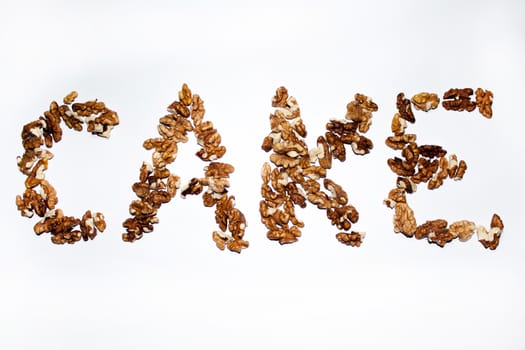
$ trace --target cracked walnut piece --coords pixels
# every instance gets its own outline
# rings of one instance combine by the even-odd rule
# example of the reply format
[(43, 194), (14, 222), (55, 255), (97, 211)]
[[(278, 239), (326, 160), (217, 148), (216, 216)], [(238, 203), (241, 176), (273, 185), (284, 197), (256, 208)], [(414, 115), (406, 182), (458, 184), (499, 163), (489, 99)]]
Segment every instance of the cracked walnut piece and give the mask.
[(434, 93), (422, 92), (413, 96), (411, 100), (412, 104), (414, 105), (416, 109), (421, 110), (427, 112), (438, 107), (440, 100), (437, 94)]
[(492, 118), (492, 108), (493, 94), (491, 91), (478, 88), (475, 93), (476, 95), (476, 103), (481, 114), (485, 117), (489, 119)]
[(493, 250), (496, 249), (499, 244), (501, 234), (502, 234), (504, 226), (502, 221), (498, 214), (493, 214), (490, 230), (488, 230), (483, 226), (480, 225), (476, 227), (477, 236), (479, 241), (485, 248)]
[(461, 111), (465, 110), (469, 112), (473, 111), (476, 107), (476, 102), (470, 100), (470, 96), (473, 94), (473, 90), (471, 88), (457, 89), (452, 88), (444, 93), (442, 104), (446, 110)]
[(365, 236), (365, 232), (357, 232), (353, 231), (350, 233), (341, 232), (337, 234), (336, 235), (336, 239), (340, 242), (346, 245), (357, 247), (359, 247), (361, 244)]

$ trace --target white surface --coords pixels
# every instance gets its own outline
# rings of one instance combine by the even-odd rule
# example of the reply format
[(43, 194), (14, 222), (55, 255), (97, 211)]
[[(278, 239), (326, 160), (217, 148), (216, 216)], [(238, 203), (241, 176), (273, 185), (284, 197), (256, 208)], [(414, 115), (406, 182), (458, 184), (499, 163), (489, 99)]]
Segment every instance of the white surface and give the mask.
[[(345, 349), (353, 345), (361, 349), (523, 349), (525, 345), (525, 264), (523, 225), (523, 114), (525, 43), (525, 8), (520, 1), (352, 2), (298, 2), (266, 1), (256, 5), (211, 2), (65, 1), (0, 2), (0, 87), (4, 136), (1, 141), (4, 185), (1, 206), (4, 223), (0, 248), (0, 349), (182, 348), (251, 349), (318, 348)], [(307, 223), (299, 242), (285, 247), (267, 240), (258, 213), (261, 164), (269, 158), (259, 147), (269, 128), (270, 99), (279, 85), (285, 85), (298, 100), (311, 145), (330, 117), (342, 117), (355, 91), (369, 95), (380, 105), (369, 134), (376, 146), (368, 157), (349, 156), (345, 163), (336, 162), (328, 176), (343, 185), (361, 216), (355, 229), (368, 232), (361, 248), (339, 245), (324, 213), (311, 206), (296, 213)], [(145, 139), (156, 135), (156, 125), (184, 81), (204, 99), (208, 118), (216, 125), (229, 151), (223, 159), (235, 165), (231, 191), (248, 220), (247, 238), (252, 246), (240, 255), (217, 250), (210, 236), (215, 227), (212, 209), (202, 207), (201, 198), (176, 199), (161, 209), (155, 231), (133, 245), (121, 242), (120, 236), (140, 164), (151, 155), (140, 146)], [(499, 213), (506, 224), (499, 249), (487, 252), (474, 238), (466, 243), (456, 241), (444, 249), (392, 233), (392, 211), (381, 203), (396, 181), (385, 160), (395, 154), (384, 145), (399, 90), (408, 96), (424, 90), (441, 94), (451, 87), (482, 87), (494, 91), (494, 118), (488, 121), (478, 113), (418, 112), (416, 125), (409, 127), (422, 143), (437, 143), (466, 160), (469, 168), (463, 182), (448, 181), (435, 192), (421, 188), (409, 199), (419, 221), (436, 218), (469, 219), (488, 226), (493, 212)], [(23, 191), (24, 176), (17, 171), (15, 157), (23, 152), (19, 135), (23, 124), (38, 117), (53, 99), (58, 100), (75, 88), (81, 101), (98, 97), (118, 112), (122, 121), (108, 141), (65, 129), (63, 140), (52, 149), (55, 154), (46, 175), (58, 191), (60, 207), (69, 215), (81, 215), (87, 208), (104, 212), (109, 228), (94, 241), (68, 246), (52, 246), (48, 236), (36, 237), (32, 232), (33, 221), (19, 216), (13, 199)], [(198, 150), (194, 138), (184, 145), (171, 169), (186, 179), (201, 175), (204, 164), (192, 155)]]

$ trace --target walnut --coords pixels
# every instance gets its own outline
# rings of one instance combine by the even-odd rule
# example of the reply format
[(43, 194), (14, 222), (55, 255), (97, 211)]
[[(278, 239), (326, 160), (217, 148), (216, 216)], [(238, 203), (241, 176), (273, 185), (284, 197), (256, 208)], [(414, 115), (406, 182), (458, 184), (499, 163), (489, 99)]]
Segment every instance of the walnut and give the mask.
[(397, 100), (396, 104), (399, 114), (400, 117), (405, 120), (409, 122), (414, 123), (415, 121), (415, 117), (412, 111), (410, 102), (411, 101), (404, 97), (406, 96), (402, 92), (397, 95)]
[(271, 230), (267, 232), (268, 239), (273, 240), (278, 240), (281, 245), (286, 244), (297, 242), (297, 238), (301, 236), (301, 232), (298, 227), (294, 226), (290, 227), (286, 226), (282, 228), (277, 230)]
[(288, 92), (286, 88), (281, 86), (276, 90), (276, 94), (275, 95), (272, 99), (272, 107), (286, 107), (286, 102), (288, 98)]
[(420, 225), (416, 228), (415, 237), (417, 239), (428, 238), (430, 243), (435, 243), (442, 247), (447, 243), (454, 239), (456, 235), (450, 233), (447, 227), (448, 223), (446, 220), (439, 219), (435, 220), (427, 221), (424, 224)]
[(421, 110), (427, 112), (438, 107), (440, 100), (437, 94), (434, 93), (422, 92), (413, 96), (411, 100), (416, 109)]
[(499, 244), (500, 237), (501, 231), (499, 228), (492, 228), (488, 231), (484, 226), (480, 225), (476, 227), (476, 230), (478, 239), (483, 246), (487, 249), (491, 249), (492, 250), (496, 249)]
[(178, 94), (180, 102), (185, 106), (190, 106), (192, 103), (192, 95), (191, 91), (187, 85), (187, 84), (184, 83), (181, 90)]
[(132, 185), (132, 189), (138, 197), (142, 199), (146, 198), (149, 194), (150, 190), (150, 186), (148, 183), (142, 182), (137, 182)]
[(418, 170), (416, 174), (415, 174), (410, 178), (414, 183), (418, 183), (425, 182), (429, 181), (439, 169), (439, 160), (435, 159), (431, 161), (425, 158), (419, 158), (417, 166)]
[(269, 163), (265, 162), (262, 167), (261, 170), (261, 176), (263, 183), (267, 184), (270, 180), (271, 167)]
[(338, 204), (342, 205), (346, 205), (348, 201), (348, 197), (347, 194), (340, 185), (337, 184), (333, 181), (329, 179), (325, 179), (323, 184), (326, 189), (330, 191), (330, 198), (336, 200)]
[(429, 243), (434, 243), (443, 248), (445, 244), (451, 241), (457, 237), (452, 233), (450, 231), (447, 227), (448, 224), (446, 220), (439, 219), (431, 221), (432, 225), (432, 230), (427, 236)]
[(348, 133), (354, 133), (356, 132), (358, 127), (358, 123), (352, 121), (344, 120), (329, 120), (331, 121), (326, 124), (326, 129), (331, 132), (333, 133), (341, 136)]
[(405, 119), (401, 118), (399, 113), (396, 113), (393, 118), (391, 124), (391, 130), (394, 134), (395, 136), (399, 136), (403, 135), (405, 130), (407, 126), (407, 123)]
[(300, 117), (300, 110), (297, 102), (295, 98), (293, 97), (288, 97), (285, 106), (281, 107), (278, 107), (275, 112), (275, 114), (279, 117), (289, 120), (293, 120), (299, 117)]
[(78, 96), (78, 93), (76, 91), (72, 91), (63, 98), (63, 100), (64, 104), (68, 105), (73, 103)]
[(307, 146), (303, 143), (296, 143), (288, 141), (282, 141), (284, 142), (279, 142), (272, 145), (273, 151), (278, 154), (285, 154), (291, 157), (296, 158), (299, 156), (303, 156), (307, 154)]
[(66, 244), (64, 243), (72, 244), (81, 240), (81, 232), (77, 230), (72, 230), (70, 231), (62, 232), (58, 232), (53, 236), (51, 238), (52, 243), (57, 244)]
[(493, 250), (496, 249), (499, 244), (500, 239), (504, 226), (502, 221), (498, 214), (493, 214), (491, 221), (491, 226), (489, 231), (483, 226), (477, 226), (476, 228), (478, 239), (485, 248)]
[[(80, 131), (82, 128), (81, 124), (83, 123), (87, 124), (87, 130), (95, 135), (103, 137), (109, 137), (112, 129), (119, 124), (119, 119), (117, 114), (113, 111), (107, 108), (103, 102), (94, 100), (96, 101), (88, 101), (84, 103), (74, 103), (72, 106), (72, 112), (66, 105), (65, 108), (59, 108), (59, 112), (66, 123), (66, 125)], [(75, 121), (75, 120), (79, 121), (80, 125)]]
[[(319, 150), (317, 154), (317, 158), (319, 161), (319, 165), (325, 169), (330, 169), (332, 165), (332, 158), (330, 148), (327, 141), (326, 140), (323, 136), (319, 136), (317, 140), (317, 149)], [(310, 159), (312, 159), (312, 157), (310, 154)]]
[(491, 222), (491, 228), (497, 228), (500, 230), (500, 234), (504, 227), (504, 226), (503, 222), (499, 216), (498, 214), (493, 214), (493, 216)]
[(327, 194), (326, 194), (322, 192), (318, 192), (314, 193), (309, 193), (307, 194), (307, 198), (312, 204), (316, 205), (318, 209), (326, 209), (331, 207), (331, 203), (330, 199)]
[(398, 177), (396, 182), (397, 186), (397, 188), (402, 190), (410, 194), (417, 191), (417, 185), (410, 178), (404, 177)]
[(473, 90), (470, 88), (466, 88), (462, 89), (451, 89), (444, 93), (442, 104), (446, 110), (461, 111), (467, 110), (469, 112), (473, 111), (476, 107), (476, 102), (470, 100), (470, 96), (473, 94)]
[(52, 147), (51, 137), (54, 142), (59, 142), (62, 138), (62, 129), (60, 125), (61, 119), (59, 111), (59, 105), (54, 101), (50, 103), (49, 111), (44, 112), (45, 127), (43, 128), (45, 141), (47, 147)]
[(115, 112), (108, 110), (104, 110), (101, 115), (97, 117), (92, 120), (87, 120), (87, 131), (95, 135), (103, 137), (109, 137), (111, 131), (115, 126), (119, 124), (118, 116)]
[(263, 140), (263, 142), (260, 148), (266, 152), (268, 152), (273, 149), (272, 148), (274, 143), (274, 138), (273, 138), (270, 136), (266, 136)]
[(96, 230), (105, 231), (106, 226), (103, 215), (100, 213), (96, 213), (94, 217), (89, 209), (83, 216), (80, 223), (80, 230), (82, 238), (85, 241), (94, 239), (97, 235), (98, 231)]
[(341, 233), (336, 234), (336, 239), (341, 243), (350, 246), (355, 247), (359, 247), (361, 244), (365, 236), (365, 232), (358, 232), (352, 231), (351, 233), (339, 232)]
[(456, 155), (450, 155), (448, 163), (449, 163), (448, 172), (449, 177), (457, 181), (462, 179), (467, 169), (467, 165), (465, 161), (464, 160), (460, 160), (458, 164)]
[(132, 201), (129, 207), (129, 211), (131, 215), (138, 216), (138, 217), (145, 216), (151, 216), (156, 215), (158, 209), (153, 206), (153, 205), (146, 201), (142, 200), (135, 200), (133, 201)]
[(171, 113), (187, 118), (190, 116), (190, 109), (185, 104), (178, 101), (174, 101), (173, 103), (168, 106), (167, 110)]
[(388, 198), (383, 201), (383, 203), (387, 206), (391, 208), (395, 207), (397, 203), (406, 203), (406, 193), (405, 189), (398, 187), (391, 190), (388, 195)]
[(227, 163), (215, 162), (210, 162), (204, 169), (206, 178), (207, 177), (228, 177), (235, 170), (233, 166)]
[(199, 126), (202, 122), (205, 112), (204, 104), (202, 99), (201, 99), (199, 95), (193, 95), (192, 100), (192, 109), (191, 118), (193, 122), (194, 126)]
[(193, 127), (189, 121), (183, 117), (175, 114), (169, 114), (159, 119), (158, 132), (164, 138), (172, 139), (170, 140), (177, 142), (182, 142), (184, 143), (188, 141), (187, 133), (193, 130)]
[[(242, 240), (246, 226), (246, 221), (244, 215), (238, 209), (234, 208), (234, 197), (224, 195), (217, 203), (215, 214), (216, 214), (216, 221), (222, 231), (214, 231), (213, 238), (219, 248), (222, 250), (226, 247), (232, 251), (240, 253), (241, 249), (249, 247), (249, 242)], [(227, 227), (232, 234), (231, 236), (223, 232)]]
[(249, 242), (244, 240), (238, 239), (234, 239), (227, 244), (227, 248), (231, 251), (233, 252), (240, 253), (242, 249), (248, 248), (249, 246)]
[(51, 210), (54, 209), (58, 201), (57, 193), (55, 189), (48, 181), (44, 180), (40, 183), (41, 188), (41, 192), (40, 194), (42, 198), (45, 202), (47, 209)]
[(296, 118), (292, 123), (292, 127), (294, 130), (299, 136), (303, 138), (307, 136), (307, 132), (306, 128), (304, 124), (300, 118)]
[(444, 180), (448, 177), (448, 163), (447, 158), (443, 157), (441, 157), (439, 161), (439, 171), (436, 171), (432, 176), (432, 177), (428, 183), (428, 189), (432, 190), (437, 188), (441, 186), (442, 185)]
[(354, 121), (358, 124), (359, 131), (363, 132), (367, 132), (371, 124), (372, 112), (379, 110), (377, 106), (369, 97), (358, 93), (354, 95), (355, 100), (347, 104), (347, 112), (345, 116), (346, 119)]
[(471, 221), (466, 220), (463, 220), (452, 223), (449, 228), (451, 234), (457, 237), (458, 237), (461, 242), (464, 242), (469, 240), (473, 234), (476, 227), (475, 223)]
[(285, 214), (289, 216), (289, 221), (294, 225), (301, 228), (304, 227), (304, 222), (298, 219), (295, 212), (295, 203), (290, 199), (292, 198), (286, 198), (283, 206)]
[[(308, 167), (303, 169), (301, 174), (310, 179), (317, 180), (325, 177), (327, 172), (325, 168), (318, 166), (310, 166)], [(303, 178), (302, 181), (298, 181), (302, 183), (304, 180)]]
[(334, 208), (327, 208), (327, 216), (331, 221), (332, 225), (335, 225), (338, 229), (347, 230), (351, 229), (351, 224), (357, 222), (359, 218), (359, 214), (354, 206), (348, 205), (343, 206)]
[(287, 168), (294, 167), (298, 166), (300, 162), (300, 158), (293, 158), (286, 155), (278, 154), (272, 154), (270, 157), (270, 161), (276, 165), (277, 166), (281, 166)]
[(312, 179), (308, 179), (301, 183), (302, 188), (309, 194), (312, 193), (316, 193), (320, 191), (320, 184), (316, 181)]
[(284, 195), (278, 193), (272, 190), (270, 186), (266, 184), (261, 185), (261, 194), (263, 198), (272, 203), (273, 203), (274, 206), (278, 206), (282, 204), (283, 203), (285, 198)]
[[(31, 171), (33, 166), (41, 157), (38, 156), (36, 150), (34, 149), (29, 149), (21, 156), (17, 156), (17, 164), (20, 172), (21, 172), (25, 175), (29, 175)], [(37, 148), (38, 150), (41, 148)]]
[(437, 145), (422, 145), (418, 147), (419, 152), (423, 157), (432, 158), (440, 158), (446, 155), (447, 151), (442, 148), (441, 146)]
[(167, 183), (166, 190), (168, 194), (172, 197), (174, 197), (175, 196), (177, 191), (180, 187), (180, 179), (177, 175), (171, 174), (170, 174), (167, 179)]
[(394, 231), (397, 233), (403, 233), (406, 237), (411, 237), (415, 234), (417, 227), (416, 220), (413, 212), (411, 208), (405, 203), (396, 203), (394, 210), (395, 210), (393, 222), (394, 222)]
[[(59, 238), (57, 242), (52, 242), (59, 244), (65, 243), (66, 239), (69, 243), (73, 243), (78, 235), (78, 241), (81, 237), (80, 232), (72, 234), (73, 228), (79, 224), (80, 220), (73, 217), (64, 216), (62, 210), (56, 209), (46, 213), (46, 215), (40, 221), (35, 224), (34, 230), (37, 235), (39, 235), (45, 232), (50, 232), (53, 236), (59, 235)], [(63, 237), (64, 233), (68, 233), (72, 236), (67, 235)]]
[(477, 89), (476, 90), (476, 103), (481, 114), (485, 117), (489, 119), (492, 118), (492, 107), (493, 93), (490, 91), (479, 88)]
[(286, 171), (285, 172), (286, 168), (274, 168), (272, 172), (271, 173), (271, 184), (275, 191), (276, 191), (281, 194), (285, 194), (285, 187), (289, 182), (288, 175)]
[(332, 156), (334, 159), (338, 159), (339, 161), (344, 162), (346, 159), (346, 150), (344, 145), (340, 137), (333, 133), (329, 131), (325, 133), (325, 137), (330, 147)]
[(301, 207), (301, 208), (305, 208), (306, 206), (306, 199), (305, 195), (299, 188), (296, 183), (292, 182), (289, 182), (285, 187), (287, 193), (292, 203)]
[(402, 151), (402, 156), (405, 158), (404, 163), (405, 163), (404, 167), (408, 169), (412, 169), (416, 166), (419, 159), (420, 153), (420, 149), (415, 142), (410, 142), (409, 144), (405, 145), (405, 146)]
[(24, 126), (21, 133), (22, 143), (25, 150), (36, 149), (44, 144), (43, 136), (44, 132), (43, 130), (46, 125), (44, 120), (40, 119), (29, 123)]
[(42, 158), (35, 164), (25, 181), (25, 187), (28, 188), (33, 188), (41, 184), (44, 179), (45, 179), (45, 173), (44, 173), (48, 168), (48, 160), (44, 158)]
[(27, 217), (31, 218), (35, 212), (39, 217), (43, 217), (46, 214), (47, 206), (46, 202), (43, 197), (31, 188), (27, 188), (21, 197), (19, 194), (16, 198), (16, 202), (17, 208), (21, 213), (21, 215)]
[(404, 135), (394, 136), (390, 136), (385, 140), (385, 144), (389, 147), (395, 150), (399, 150), (404, 148), (406, 144), (417, 141), (416, 140), (416, 135), (414, 134), (402, 134)]
[(213, 231), (212, 236), (213, 241), (216, 243), (217, 248), (221, 249), (219, 250), (224, 250), (226, 246), (233, 238), (223, 232), (215, 231)]
[(401, 176), (405, 177), (413, 175), (415, 172), (415, 164), (412, 164), (401, 159), (397, 157), (387, 159), (387, 163), (392, 171), (398, 175)]
[(160, 190), (152, 190), (148, 198), (148, 202), (151, 203), (154, 208), (160, 208), (162, 204), (168, 203), (171, 199), (172, 197), (168, 192)]
[(163, 168), (172, 163), (176, 159), (178, 152), (178, 148), (177, 143), (169, 139), (161, 138), (152, 138), (144, 141), (143, 146), (146, 150), (156, 149), (155, 150), (152, 155), (152, 160), (154, 168)]
[(138, 219), (136, 218), (129, 218), (124, 221), (123, 226), (125, 229), (126, 227), (127, 232), (122, 234), (122, 240), (125, 242), (133, 242), (142, 238), (143, 234), (143, 228), (139, 223)]
[[(373, 144), (371, 140), (362, 135), (357, 135), (357, 139), (351, 143), (351, 147), (355, 155), (362, 155), (370, 153), (371, 149), (373, 148)], [(344, 142), (344, 138), (342, 136), (341, 140)]]
[(83, 119), (77, 114), (72, 111), (71, 110), (68, 105), (63, 105), (59, 107), (59, 113), (66, 126), (71, 129), (78, 131), (82, 131), (83, 129)]
[(74, 103), (72, 106), (72, 110), (79, 116), (84, 117), (88, 117), (101, 112), (106, 108), (104, 103), (100, 101), (88, 101), (84, 103)]

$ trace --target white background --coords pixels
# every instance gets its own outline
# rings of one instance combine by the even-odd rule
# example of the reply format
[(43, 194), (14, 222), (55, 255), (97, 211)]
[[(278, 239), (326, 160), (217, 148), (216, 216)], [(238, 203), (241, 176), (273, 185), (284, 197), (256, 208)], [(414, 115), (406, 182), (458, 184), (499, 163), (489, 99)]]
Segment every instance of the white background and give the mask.
[[(0, 6), (0, 88), (2, 119), (1, 157), (4, 161), (1, 206), (3, 223), (0, 245), (0, 349), (180, 348), (255, 349), (284, 348), (375, 349), (525, 349), (525, 264), (523, 224), (523, 114), (525, 43), (525, 8), (520, 1), (262, 2), (152, 1), (1, 1)], [(376, 143), (372, 153), (362, 158), (349, 153), (346, 163), (336, 162), (327, 175), (344, 186), (361, 216), (354, 228), (368, 232), (361, 248), (344, 247), (333, 238), (337, 231), (321, 211), (312, 206), (296, 211), (306, 224), (299, 242), (285, 247), (268, 240), (258, 213), (261, 164), (269, 158), (259, 147), (269, 128), (270, 101), (277, 86), (285, 85), (298, 100), (311, 145), (331, 117), (343, 117), (355, 91), (370, 95), (380, 106), (368, 135)], [(210, 235), (215, 227), (213, 209), (203, 207), (200, 198), (177, 198), (161, 209), (155, 231), (132, 245), (120, 239), (140, 164), (151, 155), (141, 147), (143, 140), (155, 136), (158, 121), (185, 81), (205, 102), (207, 119), (213, 121), (229, 150), (223, 160), (234, 164), (231, 191), (248, 220), (246, 236), (251, 246), (239, 255), (216, 249)], [(486, 251), (474, 236), (468, 243), (454, 242), (444, 249), (392, 233), (392, 211), (381, 203), (396, 180), (385, 159), (397, 154), (385, 146), (398, 91), (410, 96), (423, 90), (441, 94), (452, 87), (482, 87), (494, 91), (494, 117), (490, 121), (477, 113), (437, 111), (416, 114), (417, 123), (407, 130), (416, 132), (420, 143), (439, 144), (467, 161), (469, 167), (463, 182), (448, 181), (435, 192), (421, 187), (409, 199), (419, 223), (434, 218), (467, 219), (488, 226), (493, 212), (500, 214), (506, 226), (498, 250)], [(54, 147), (47, 178), (56, 188), (65, 214), (79, 216), (87, 209), (105, 212), (109, 228), (93, 241), (69, 246), (54, 246), (46, 235), (38, 237), (31, 231), (36, 219), (22, 218), (16, 210), (15, 196), (24, 191), (24, 177), (16, 168), (16, 156), (22, 154), (20, 129), (73, 89), (79, 91), (79, 101), (98, 98), (119, 113), (121, 122), (109, 140), (65, 130), (63, 140)], [(201, 175), (204, 164), (193, 155), (199, 149), (191, 137), (170, 169), (187, 180)]]

